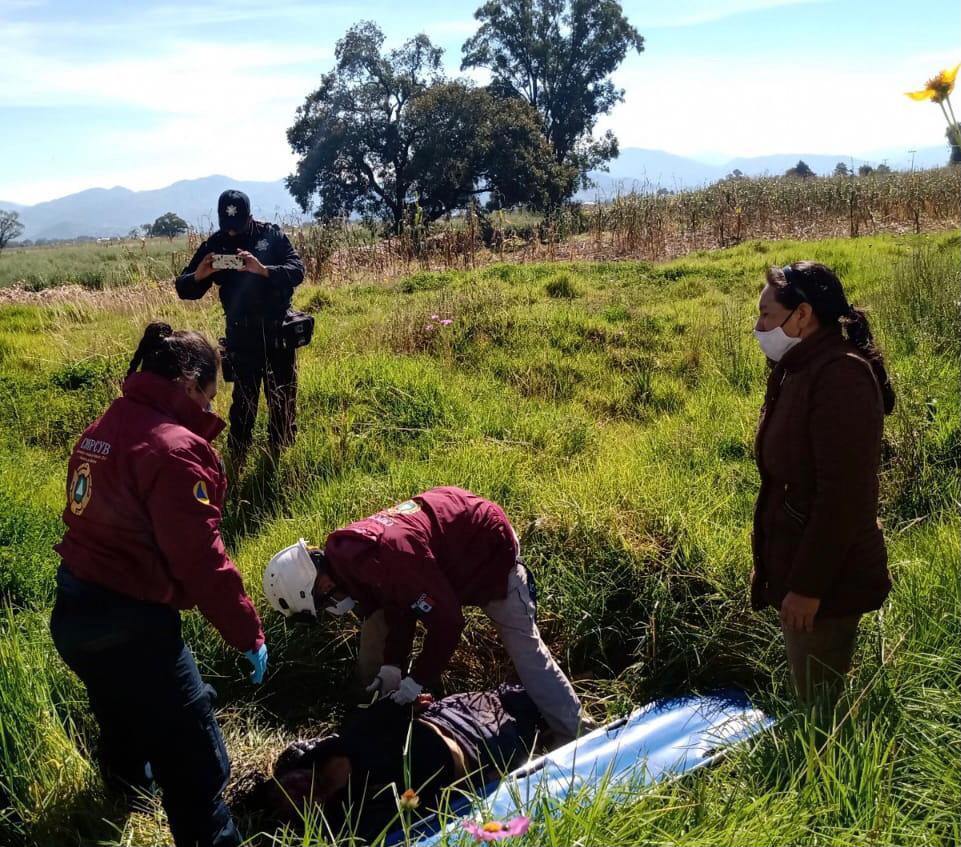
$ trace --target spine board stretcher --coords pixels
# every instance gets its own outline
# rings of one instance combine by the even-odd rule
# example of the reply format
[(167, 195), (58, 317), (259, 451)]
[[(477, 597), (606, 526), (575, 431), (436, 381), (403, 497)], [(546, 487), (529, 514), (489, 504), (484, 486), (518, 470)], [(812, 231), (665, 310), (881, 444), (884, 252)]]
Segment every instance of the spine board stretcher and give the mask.
[[(531, 762), (507, 775), (503, 781), (491, 785), (485, 797), (451, 799), (451, 810), (442, 823), (434, 816), (416, 824), (409, 832), (409, 843), (422, 847), (434, 847), (465, 842), (462, 821), (477, 816), (503, 821), (524, 813), (532, 817), (553, 812), (570, 796), (587, 803), (601, 790), (621, 789), (634, 791), (680, 776), (713, 763), (739, 744), (746, 742), (772, 726), (774, 721), (752, 706), (742, 691), (728, 691), (717, 694), (666, 699), (653, 702)], [(404, 844), (406, 834), (396, 830), (386, 838), (386, 845)]]

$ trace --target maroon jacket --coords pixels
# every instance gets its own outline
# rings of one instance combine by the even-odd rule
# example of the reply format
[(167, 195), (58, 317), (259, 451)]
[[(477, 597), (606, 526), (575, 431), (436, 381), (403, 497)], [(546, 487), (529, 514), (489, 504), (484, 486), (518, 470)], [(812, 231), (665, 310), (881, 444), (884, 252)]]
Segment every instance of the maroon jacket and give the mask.
[(330, 534), (324, 551), (333, 577), (361, 606), (365, 614), (383, 608), (388, 628), (384, 662), (403, 668), (409, 658), (418, 618), (428, 630), (422, 651), (411, 674), (422, 683), (435, 679), (446, 667), (458, 643), (464, 626), (463, 605), (482, 606), (506, 596), (508, 575), (516, 562), (518, 553), (515, 537), (506, 515), (498, 505), (460, 488), (446, 487), (431, 490)]
[(151, 373), (136, 373), (125, 380), (123, 394), (84, 433), (73, 452), (68, 467), (67, 507), (62, 515), (68, 529), (56, 549), (69, 572), (76, 577), (139, 600), (166, 604), (182, 610), (196, 606), (237, 650), (256, 649), (265, 641), (259, 616), (245, 592), (240, 575), (226, 553), (218, 530), (227, 481), (218, 454), (209, 443), (225, 426), (215, 414), (201, 410), (175, 383)]
[(754, 517), (752, 599), (753, 608), (779, 607), (788, 590), (821, 600), (818, 616), (825, 618), (858, 614), (879, 608), (891, 587), (884, 540), (878, 522), (879, 469), (884, 411), (879, 387), (870, 365), (853, 345), (843, 339), (839, 328), (825, 328), (791, 349), (771, 372), (756, 441), (756, 455), (762, 481)]

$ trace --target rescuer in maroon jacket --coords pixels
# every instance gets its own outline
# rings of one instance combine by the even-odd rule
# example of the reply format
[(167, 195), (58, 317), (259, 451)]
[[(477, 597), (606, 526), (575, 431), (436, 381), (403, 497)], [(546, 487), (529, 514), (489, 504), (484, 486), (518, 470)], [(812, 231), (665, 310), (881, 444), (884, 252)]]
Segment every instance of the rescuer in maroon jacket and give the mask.
[[(518, 538), (501, 507), (462, 488), (437, 487), (330, 534), (322, 551), (310, 548), (302, 541), (276, 554), (264, 574), (264, 593), (276, 609), (287, 615), (315, 612), (320, 607), (337, 616), (357, 607), (364, 617), (360, 650), (360, 669), (381, 667), (367, 691), (389, 694), (396, 703), (410, 703), (445, 670), (459, 642), (465, 624), (463, 606), (481, 606), (493, 622), (526, 690), (561, 741), (576, 737), (582, 724), (580, 703), (572, 687), (541, 638), (536, 624), (532, 580), (519, 558)], [(422, 651), (405, 677), (418, 620), (427, 628)]]
[(231, 847), (242, 840), (221, 797), (229, 774), (229, 762), (213, 710), (214, 690), (202, 682), (193, 658), (182, 639), (179, 610), (197, 606), (231, 646), (243, 652), (253, 667), (252, 682), (261, 682), (268, 658), (260, 619), (221, 540), (219, 526), (226, 481), (218, 455), (210, 443), (225, 426), (208, 408), (217, 388), (218, 354), (202, 336), (155, 322), (147, 327), (123, 384), (123, 394), (83, 434), (69, 459), (65, 535), (56, 548), (62, 560), (51, 630), (58, 652), (84, 683), (100, 730), (100, 761), (108, 784), (128, 794), (160, 787), (175, 845)]

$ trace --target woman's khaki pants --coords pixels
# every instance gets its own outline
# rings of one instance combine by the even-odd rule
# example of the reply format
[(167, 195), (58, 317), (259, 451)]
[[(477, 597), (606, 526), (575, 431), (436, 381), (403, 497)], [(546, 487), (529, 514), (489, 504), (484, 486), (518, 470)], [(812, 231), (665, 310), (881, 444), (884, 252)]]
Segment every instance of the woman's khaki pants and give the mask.
[(836, 702), (844, 686), (844, 679), (850, 668), (856, 643), (857, 631), (861, 615), (822, 619), (815, 619), (812, 632), (790, 630), (782, 626), (787, 655), (798, 697), (805, 702), (812, 702), (820, 696), (826, 696), (830, 702)]
[[(524, 687), (561, 743), (576, 738), (582, 722), (580, 702), (569, 681), (554, 659), (541, 637), (535, 619), (535, 607), (529, 590), (526, 570), (519, 562), (509, 574), (507, 596), (483, 606), (484, 610), (493, 623)], [(383, 662), (387, 625), (382, 611), (377, 611), (364, 620), (361, 629), (357, 673), (363, 683), (372, 681)]]

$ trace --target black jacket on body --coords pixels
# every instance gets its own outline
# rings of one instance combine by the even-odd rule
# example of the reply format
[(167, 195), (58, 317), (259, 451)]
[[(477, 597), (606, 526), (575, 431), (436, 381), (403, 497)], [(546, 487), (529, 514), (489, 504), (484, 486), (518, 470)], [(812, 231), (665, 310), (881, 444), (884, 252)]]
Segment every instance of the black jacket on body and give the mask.
[[(305, 274), (303, 263), (284, 232), (275, 224), (252, 220), (247, 230), (233, 237), (219, 229), (201, 244), (188, 265), (175, 280), (175, 288), (180, 299), (193, 300), (202, 298), (213, 284), (219, 286), (220, 299), (228, 322), (268, 322), (282, 320), (291, 304), (293, 289), (302, 282)], [(195, 280), (194, 273), (207, 253), (234, 254), (241, 250), (248, 250), (269, 270), (267, 278), (245, 271), (219, 270), (202, 280)]]

